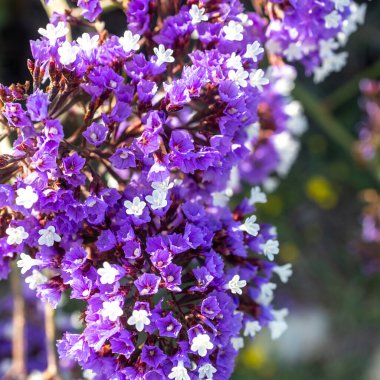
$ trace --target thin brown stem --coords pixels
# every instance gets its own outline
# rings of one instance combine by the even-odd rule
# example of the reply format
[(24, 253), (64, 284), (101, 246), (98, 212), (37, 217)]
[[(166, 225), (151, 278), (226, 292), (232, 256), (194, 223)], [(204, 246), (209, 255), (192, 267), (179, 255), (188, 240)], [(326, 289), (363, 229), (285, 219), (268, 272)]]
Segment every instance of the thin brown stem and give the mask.
[(47, 380), (59, 380), (60, 378), (58, 371), (57, 357), (56, 353), (55, 342), (56, 344), (55, 330), (54, 309), (46, 302), (44, 306), (45, 318), (45, 326), (46, 340), (47, 362), (47, 368), (43, 377)]

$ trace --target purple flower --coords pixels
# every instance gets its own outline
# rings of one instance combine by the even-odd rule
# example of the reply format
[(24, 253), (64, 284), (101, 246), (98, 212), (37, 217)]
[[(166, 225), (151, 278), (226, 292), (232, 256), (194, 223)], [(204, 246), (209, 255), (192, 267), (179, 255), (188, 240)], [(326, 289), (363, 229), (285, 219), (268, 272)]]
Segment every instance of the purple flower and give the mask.
[(72, 176), (76, 174), (79, 174), (84, 165), (86, 161), (85, 159), (76, 153), (62, 159), (63, 167), (63, 173), (68, 176)]
[(157, 276), (153, 274), (147, 273), (143, 273), (134, 283), (137, 288), (141, 296), (147, 295), (151, 295), (157, 293), (160, 281), (160, 277)]
[(42, 90), (38, 90), (29, 96), (26, 104), (29, 115), (32, 120), (37, 122), (46, 119), (48, 115), (48, 108), (49, 104), (48, 95), (41, 91)]
[(101, 145), (105, 140), (107, 135), (108, 129), (104, 126), (100, 124), (96, 123), (92, 123), (86, 130), (83, 134), (83, 135), (90, 144), (97, 146)]
[(166, 317), (160, 318), (156, 320), (156, 324), (160, 334), (162, 336), (177, 338), (180, 331), (182, 327), (182, 325), (173, 317), (171, 312), (169, 312), (169, 313)]

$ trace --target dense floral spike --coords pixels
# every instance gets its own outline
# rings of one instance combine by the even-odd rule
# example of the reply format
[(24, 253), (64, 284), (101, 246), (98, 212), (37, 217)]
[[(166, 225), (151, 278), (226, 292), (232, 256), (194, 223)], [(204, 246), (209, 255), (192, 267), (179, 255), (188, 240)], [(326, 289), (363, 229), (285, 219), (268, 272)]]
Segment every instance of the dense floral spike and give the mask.
[[(32, 59), (28, 65), (33, 77), (33, 92), (26, 86), (1, 86), (2, 123), (17, 134), (11, 156), (0, 156), (1, 171), (0, 277), (7, 277), (12, 259), (16, 258), (29, 286), (45, 302), (57, 306), (63, 293), (84, 303), (82, 334), (67, 332), (57, 344), (62, 360), (75, 361), (95, 379), (228, 379), (233, 371), (235, 359), (245, 336), (253, 337), (263, 328), (268, 327), (274, 340), (286, 329), (287, 309), (275, 310), (272, 305), (276, 285), (272, 280), (273, 273), (284, 283), (291, 274), (291, 266), (277, 266), (273, 261), (280, 251), (275, 228), (256, 221), (255, 204), (267, 202), (265, 194), (257, 187), (233, 209), (229, 205), (236, 173), (253, 184), (263, 184), (276, 172), (281, 176), (287, 172), (296, 151), (295, 137), (304, 131), (302, 108), (289, 97), (295, 75), (292, 68), (274, 60), (270, 68), (263, 70), (264, 45), (270, 46), (277, 33), (271, 22), (265, 32), (267, 14), (247, 12), (238, 0), (178, 1), (131, 0), (125, 4), (126, 28), (117, 35), (109, 34), (97, 20), (102, 14), (102, 1), (77, 1), (85, 21), (73, 10), (53, 15), (48, 26), (39, 29), (40, 39), (31, 42)], [(88, 25), (87, 31), (73, 41), (69, 40), (69, 29), (79, 25)], [(344, 5), (336, 5), (336, 12), (343, 19), (353, 13)], [(288, 29), (288, 12), (280, 17), (287, 37), (296, 38)], [(296, 16), (290, 30), (302, 30), (304, 24)], [(277, 1), (272, 11), (279, 12), (285, 5)], [(338, 18), (331, 16), (327, 23), (334, 26)], [(334, 27), (335, 34), (343, 29)]]

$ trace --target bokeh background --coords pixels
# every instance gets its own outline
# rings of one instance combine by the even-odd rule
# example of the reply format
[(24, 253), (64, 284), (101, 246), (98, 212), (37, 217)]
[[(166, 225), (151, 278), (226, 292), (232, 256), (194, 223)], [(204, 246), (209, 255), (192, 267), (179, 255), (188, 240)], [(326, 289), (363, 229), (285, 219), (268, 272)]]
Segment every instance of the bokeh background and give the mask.
[[(315, 85), (311, 80), (300, 75), (294, 94), (304, 104), (309, 123), (309, 131), (303, 136), (301, 152), (289, 175), (269, 197), (269, 203), (260, 208), (260, 219), (273, 223), (278, 228), (281, 244), (280, 261), (293, 263), (294, 275), (291, 281), (279, 291), (280, 307), (285, 306), (290, 308), (289, 331), (273, 344), (265, 334), (257, 338), (255, 342), (247, 344), (238, 361), (235, 380), (265, 379), (288, 380), (349, 380), (353, 379), (380, 380), (380, 274), (380, 246), (362, 244), (360, 219), (363, 206), (360, 193), (369, 187), (379, 189), (380, 185), (373, 172), (358, 160), (355, 153), (355, 141), (363, 115), (360, 106), (358, 83), (362, 77), (380, 78), (380, 0), (368, 2), (367, 23), (350, 38), (347, 48), (349, 54), (348, 65), (341, 73), (330, 76), (323, 84)], [(0, 82), (5, 84), (30, 79), (25, 63), (29, 53), (29, 39), (37, 37), (37, 29), (48, 22), (39, 0), (0, 0)], [(117, 29), (118, 19), (112, 25)]]

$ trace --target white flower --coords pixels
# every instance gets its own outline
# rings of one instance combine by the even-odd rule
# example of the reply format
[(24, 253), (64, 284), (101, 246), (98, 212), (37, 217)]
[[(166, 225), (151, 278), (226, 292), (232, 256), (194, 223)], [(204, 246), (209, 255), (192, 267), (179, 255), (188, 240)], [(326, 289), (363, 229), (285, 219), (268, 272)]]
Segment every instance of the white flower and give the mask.
[(160, 44), (158, 48), (156, 46), (153, 50), (157, 58), (156, 64), (159, 66), (163, 64), (164, 63), (169, 63), (174, 62), (173, 51), (172, 49), (165, 49), (165, 46), (162, 44)]
[(277, 266), (273, 268), (273, 272), (277, 274), (279, 277), (281, 281), (281, 282), (286, 283), (288, 282), (288, 280), (292, 275), (293, 274), (292, 265), (288, 263), (282, 266)]
[(233, 294), (237, 294), (241, 295), (242, 294), (242, 290), (241, 289), (245, 287), (247, 284), (248, 283), (244, 280), (240, 280), (240, 276), (238, 275), (234, 275), (234, 276), (229, 282), (227, 286)]
[(196, 352), (197, 352), (199, 356), (204, 357), (207, 355), (207, 350), (211, 350), (214, 346), (210, 339), (210, 337), (206, 334), (199, 334), (192, 340), (191, 351)]
[(116, 277), (119, 275), (119, 271), (115, 268), (111, 266), (108, 262), (104, 262), (103, 264), (103, 268), (98, 268), (97, 273), (101, 276), (100, 281), (103, 284), (111, 284), (115, 283)]
[(203, 8), (197, 8), (199, 7), (195, 4), (194, 3), (189, 11), (189, 15), (190, 14), (192, 20), (191, 21), (193, 25), (195, 25), (202, 22), (203, 21), (208, 21), (208, 17), (209, 16), (205, 15), (205, 9)]
[(136, 329), (136, 330), (140, 332), (144, 330), (144, 325), (150, 325), (151, 321), (148, 317), (148, 313), (146, 310), (140, 309), (142, 310), (133, 310), (132, 315), (127, 321), (128, 324), (132, 326), (135, 325)]
[(213, 374), (217, 372), (216, 368), (211, 365), (212, 364), (206, 363), (200, 367), (198, 371), (199, 377), (199, 379), (207, 378), (205, 379), (209, 380), (213, 379)]
[(339, 11), (343, 11), (345, 7), (349, 6), (351, 0), (333, 0), (334, 4), (335, 4), (335, 8)]
[(243, 39), (243, 30), (244, 30), (243, 26), (239, 23), (235, 21), (229, 21), (228, 25), (225, 25), (222, 30), (224, 31), (226, 39), (232, 41), (242, 41)]
[(251, 72), (249, 76), (250, 81), (250, 85), (257, 88), (261, 91), (263, 90), (262, 86), (269, 84), (269, 79), (265, 77), (264, 76), (264, 72), (262, 69), (258, 69)]
[(256, 300), (256, 302), (260, 304), (265, 306), (269, 305), (272, 301), (274, 296), (274, 291), (277, 287), (277, 285), (273, 283), (269, 282), (269, 283), (264, 284), (261, 286), (260, 293)]
[(139, 50), (140, 46), (138, 43), (140, 39), (140, 35), (136, 34), (134, 36), (131, 31), (125, 31), (124, 36), (119, 38), (119, 42), (123, 48), (124, 51), (128, 53), (129, 52), (133, 50), (135, 51)]
[(8, 227), (5, 232), (8, 235), (7, 242), (8, 245), (19, 244), (21, 244), (23, 240), (28, 239), (29, 235), (25, 230), (23, 226), (19, 226), (14, 228), (12, 227)]
[(246, 71), (241, 67), (237, 69), (239, 70), (230, 70), (228, 73), (228, 78), (233, 81), (238, 85), (241, 87), (247, 87), (247, 79), (249, 75), (247, 71)]
[(38, 243), (41, 245), (45, 245), (49, 247), (53, 246), (55, 242), (59, 242), (61, 241), (61, 237), (56, 233), (55, 232), (55, 227), (53, 226), (49, 226), (48, 228), (40, 230), (39, 233), (41, 235), (39, 239), (38, 238)]
[(33, 274), (25, 278), (25, 282), (29, 284), (29, 288), (32, 290), (35, 290), (39, 284), (40, 285), (46, 283), (48, 280), (48, 278), (42, 274), (42, 273), (35, 269), (33, 269), (32, 273)]
[(342, 19), (339, 13), (335, 10), (325, 16), (325, 26), (327, 29), (331, 28), (335, 28), (339, 27), (341, 20)]
[(259, 42), (257, 41), (256, 41), (251, 44), (248, 44), (246, 48), (246, 52), (244, 55), (245, 58), (249, 58), (256, 62), (258, 61), (257, 56), (258, 58), (258, 55), (264, 52), (264, 49), (261, 47)]
[(91, 37), (88, 33), (83, 33), (82, 36), (77, 39), (78, 44), (80, 48), (85, 54), (88, 57), (90, 57), (93, 51), (97, 48), (99, 39), (99, 35), (95, 35)]
[(125, 208), (126, 206), (126, 212), (128, 215), (132, 215), (139, 216), (143, 214), (143, 211), (146, 205), (146, 202), (142, 201), (141, 201), (139, 197), (134, 197), (132, 202), (128, 200), (127, 199), (124, 203)]
[(151, 208), (154, 210), (166, 207), (167, 206), (167, 202), (166, 198), (167, 192), (160, 190), (154, 190), (152, 194), (145, 197), (146, 200), (151, 204)]
[(213, 205), (216, 207), (225, 207), (228, 203), (230, 198), (229, 197), (225, 192), (214, 192), (210, 195), (212, 195), (213, 201)]
[(32, 208), (33, 204), (38, 201), (38, 195), (30, 185), (29, 185), (25, 188), (20, 188), (16, 190), (17, 195), (16, 202), (17, 205), (22, 206), (28, 209)]
[(183, 361), (179, 361), (177, 365), (171, 369), (171, 373), (168, 376), (169, 379), (176, 380), (190, 380), (190, 378), (186, 369), (183, 364)]
[(242, 337), (233, 337), (230, 342), (235, 350), (235, 351), (239, 351), (240, 349), (244, 347), (244, 341)]
[(161, 190), (162, 192), (166, 192), (170, 189), (174, 187), (174, 182), (170, 183), (170, 181), (169, 177), (164, 180), (165, 181), (159, 182), (152, 182), (151, 187), (156, 190)]
[(261, 326), (258, 321), (247, 321), (245, 327), (243, 335), (246, 336), (254, 337), (261, 329)]
[(302, 58), (303, 54), (303, 49), (301, 43), (290, 43), (288, 47), (283, 52), (288, 61), (300, 60)]
[(58, 49), (59, 56), (60, 56), (59, 60), (62, 65), (69, 65), (75, 62), (78, 53), (80, 49), (78, 46), (74, 45), (67, 41), (65, 41)]
[(42, 264), (43, 263), (41, 260), (35, 259), (24, 253), (21, 253), (20, 256), (20, 260), (17, 261), (17, 267), (21, 268), (21, 273), (24, 274), (33, 267), (33, 266)]
[(107, 301), (103, 302), (103, 308), (101, 312), (102, 316), (109, 319), (111, 321), (115, 322), (119, 317), (123, 315), (123, 311), (118, 300), (114, 300), (116, 301)]
[(241, 68), (243, 69), (242, 63), (241, 60), (241, 56), (236, 54), (237, 53), (233, 52), (226, 62), (226, 67), (229, 68), (233, 68), (237, 70), (237, 69)]
[(244, 223), (239, 228), (239, 230), (244, 231), (253, 236), (257, 236), (258, 232), (260, 229), (260, 228), (259, 224), (255, 223), (256, 219), (256, 217), (257, 216), (253, 215), (252, 216), (246, 219)]
[(273, 310), (272, 313), (273, 318), (274, 316), (274, 320), (270, 321), (268, 325), (269, 328), (271, 332), (271, 336), (273, 340), (277, 339), (287, 330), (288, 326), (286, 322), (285, 323), (285, 319), (288, 314), (288, 309), (284, 308), (286, 309), (277, 310)]
[(66, 27), (64, 22), (60, 21), (56, 26), (52, 24), (47, 24), (46, 29), (40, 28), (38, 29), (38, 33), (45, 37), (49, 40), (50, 45), (55, 45), (56, 41), (60, 38), (66, 36), (69, 31), (70, 30)]
[(339, 47), (339, 45), (334, 39), (330, 38), (332, 39), (322, 40), (320, 41), (319, 46), (320, 57), (325, 58), (329, 57), (334, 54), (334, 50), (338, 49)]
[(253, 205), (257, 203), (265, 203), (267, 202), (267, 198), (265, 193), (261, 191), (260, 187), (258, 186), (256, 186), (251, 189), (251, 192), (249, 200), (250, 201), (248, 201), (250, 205)]
[(276, 240), (272, 240), (270, 239), (269, 241), (268, 239), (264, 245), (262, 245), (263, 253), (270, 261), (273, 261), (275, 254), (276, 256), (279, 252), (279, 242)]

